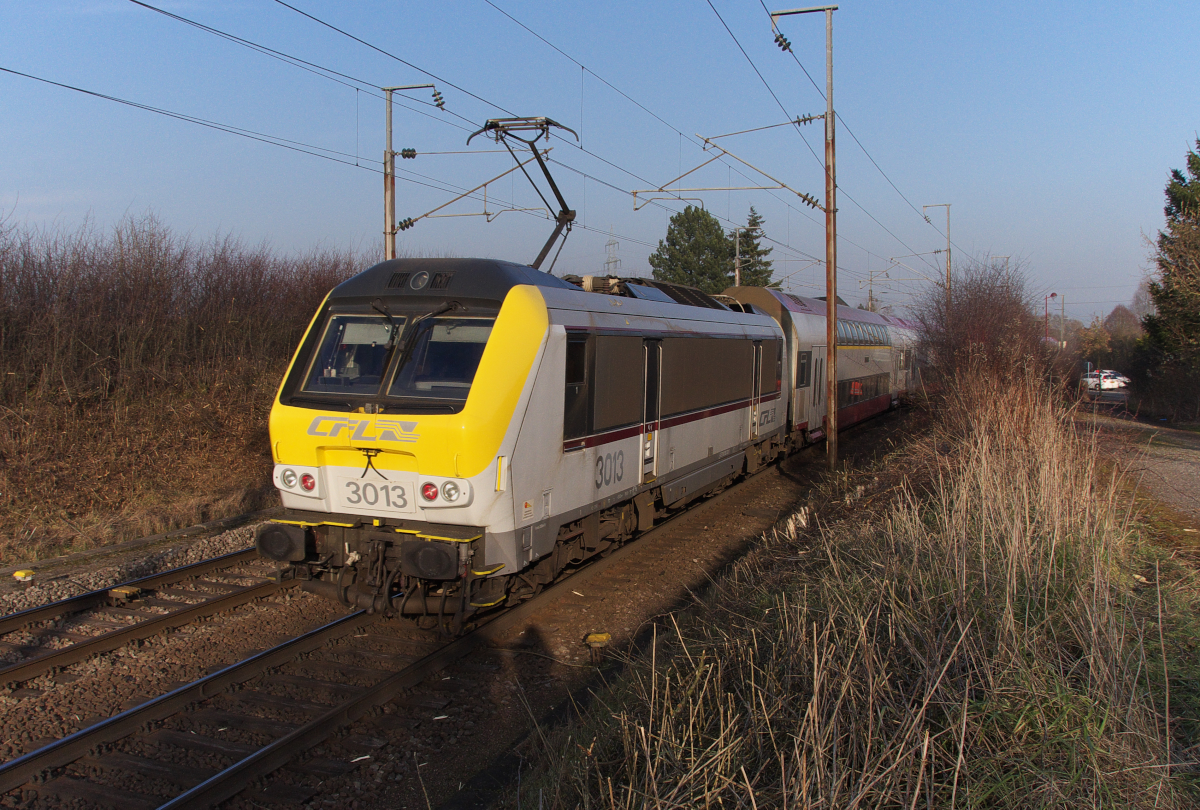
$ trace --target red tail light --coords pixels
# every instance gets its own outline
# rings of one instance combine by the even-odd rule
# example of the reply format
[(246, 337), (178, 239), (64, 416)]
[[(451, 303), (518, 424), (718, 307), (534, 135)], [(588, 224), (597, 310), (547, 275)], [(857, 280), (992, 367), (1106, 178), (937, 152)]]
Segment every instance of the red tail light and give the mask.
[(438, 496), (438, 488), (433, 482), (427, 482), (422, 485), (421, 492), (423, 498), (427, 501), (434, 501)]
[(311, 474), (305, 473), (300, 476), (300, 484), (301, 488), (308, 492), (312, 492), (315, 488), (316, 484), (316, 478)]

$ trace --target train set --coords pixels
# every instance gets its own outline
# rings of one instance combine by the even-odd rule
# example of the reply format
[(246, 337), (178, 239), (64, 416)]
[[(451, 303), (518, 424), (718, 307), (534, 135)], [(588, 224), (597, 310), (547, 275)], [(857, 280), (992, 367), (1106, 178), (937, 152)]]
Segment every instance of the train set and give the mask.
[[(432, 617), (456, 630), (477, 612), (536, 593), (568, 567), (617, 547), (699, 497), (707, 496), (825, 434), (825, 303), (768, 288), (735, 287), (716, 297), (688, 287), (640, 278), (556, 277), (527, 266), (485, 259), (407, 259), (380, 262), (336, 287), (317, 311), (284, 377), (269, 418), (274, 479), (286, 511), (257, 532), (259, 554), (283, 564), (302, 588), (372, 612)], [(843, 428), (890, 408), (913, 382), (913, 325), (895, 318), (842, 306), (838, 313), (838, 425)]]

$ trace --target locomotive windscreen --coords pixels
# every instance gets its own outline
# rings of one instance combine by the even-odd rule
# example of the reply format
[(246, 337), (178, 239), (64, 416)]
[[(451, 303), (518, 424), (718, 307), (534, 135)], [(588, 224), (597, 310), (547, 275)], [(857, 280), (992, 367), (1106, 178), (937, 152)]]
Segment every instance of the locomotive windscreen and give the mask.
[(439, 318), (413, 325), (420, 331), (413, 337), (405, 336), (413, 343), (388, 392), (389, 397), (411, 397), (465, 400), (494, 323), (491, 319), (469, 318)]
[(393, 331), (403, 328), (404, 318), (396, 318), (394, 326), (382, 317), (359, 315), (334, 315), (329, 319), (303, 389), (311, 393), (336, 393), (340, 395), (370, 396), (378, 392), (394, 337)]
[(452, 403), (465, 402), (494, 323), (492, 318), (439, 317), (413, 320), (394, 314), (390, 320), (382, 316), (359, 314), (332, 314), (324, 326), (316, 350), (305, 374), (302, 389), (303, 393), (376, 398), (438, 400)]

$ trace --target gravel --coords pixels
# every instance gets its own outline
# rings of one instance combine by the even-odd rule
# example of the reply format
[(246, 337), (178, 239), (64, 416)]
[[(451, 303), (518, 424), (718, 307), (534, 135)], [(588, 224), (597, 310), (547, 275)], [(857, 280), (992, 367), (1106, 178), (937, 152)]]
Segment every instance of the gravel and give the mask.
[(126, 581), (151, 575), (252, 546), (256, 524), (238, 527), (210, 537), (191, 538), (149, 551), (143, 549), (114, 561), (110, 559), (61, 570), (36, 573), (34, 579), (0, 594), (0, 615), (9, 614), (79, 595), (91, 591), (111, 587)]

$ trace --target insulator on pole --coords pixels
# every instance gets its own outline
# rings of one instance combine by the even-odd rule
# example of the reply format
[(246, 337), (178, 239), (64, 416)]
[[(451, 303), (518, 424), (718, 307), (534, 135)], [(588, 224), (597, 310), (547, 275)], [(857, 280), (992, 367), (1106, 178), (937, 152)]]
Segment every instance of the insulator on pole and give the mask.
[(413, 218), (406, 218), (397, 223), (397, 228), (401, 231), (405, 231), (411, 228), (416, 224)]
[(417, 155), (417, 151), (413, 148), (403, 148), (400, 153), (403, 159), (414, 159)]
[(784, 52), (791, 51), (791, 46), (789, 40), (783, 36), (781, 32), (776, 32), (775, 39), (776, 43)]
[(433, 97), (434, 103), (439, 109), (444, 109), (445, 102), (440, 91), (435, 90), (433, 93)]

